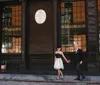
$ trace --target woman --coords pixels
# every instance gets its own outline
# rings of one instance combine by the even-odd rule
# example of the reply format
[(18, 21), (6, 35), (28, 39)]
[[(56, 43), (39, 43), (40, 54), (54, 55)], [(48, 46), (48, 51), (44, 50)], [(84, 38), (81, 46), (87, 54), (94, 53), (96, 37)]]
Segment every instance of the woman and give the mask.
[(61, 69), (65, 69), (64, 68), (63, 62), (61, 58), (62, 56), (66, 62), (69, 63), (70, 61), (69, 59), (68, 61), (61, 50), (61, 48), (57, 48), (57, 51), (55, 52), (54, 65), (54, 70), (55, 68), (58, 72), (58, 76), (57, 79), (60, 79), (60, 75), (62, 80), (64, 77), (63, 78), (63, 74), (61, 70)]

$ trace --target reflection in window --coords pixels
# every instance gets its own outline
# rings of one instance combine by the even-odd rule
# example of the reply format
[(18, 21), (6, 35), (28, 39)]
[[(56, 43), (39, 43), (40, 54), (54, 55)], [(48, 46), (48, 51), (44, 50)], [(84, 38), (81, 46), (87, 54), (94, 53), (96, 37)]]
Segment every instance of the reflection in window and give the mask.
[(67, 52), (72, 52), (74, 51), (74, 47), (72, 46), (74, 46), (74, 42), (77, 42), (78, 43), (80, 48), (84, 51), (86, 51), (86, 33), (83, 32), (79, 29), (84, 29), (82, 30), (86, 29), (85, 20), (85, 4), (84, 0), (78, 0), (75, 2), (61, 2), (61, 31), (62, 47), (62, 51)]
[(17, 5), (19, 6), (6, 6), (3, 8), (2, 21), (3, 24), (1, 25), (3, 26), (2, 31), (2, 50), (1, 48), (3, 54), (4, 53), (21, 53), (21, 6)]

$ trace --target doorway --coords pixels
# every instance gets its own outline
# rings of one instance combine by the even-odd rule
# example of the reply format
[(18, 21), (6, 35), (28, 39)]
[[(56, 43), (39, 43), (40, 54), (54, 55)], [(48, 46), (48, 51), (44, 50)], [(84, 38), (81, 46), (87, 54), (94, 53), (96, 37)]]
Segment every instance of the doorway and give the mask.
[(54, 47), (54, 38), (53, 40), (54, 34), (53, 18), (53, 5), (52, 1), (36, 1), (30, 0), (28, 3), (28, 11), (27, 9), (28, 17), (28, 22), (29, 20), (28, 27), (29, 31), (28, 34), (29, 38), (28, 45), (29, 52), (28, 53), (27, 60), (26, 60), (28, 65), (28, 69), (35, 72), (41, 71), (44, 72), (42, 71), (52, 70), (52, 64), (53, 58), (52, 58), (54, 50), (53, 51)]

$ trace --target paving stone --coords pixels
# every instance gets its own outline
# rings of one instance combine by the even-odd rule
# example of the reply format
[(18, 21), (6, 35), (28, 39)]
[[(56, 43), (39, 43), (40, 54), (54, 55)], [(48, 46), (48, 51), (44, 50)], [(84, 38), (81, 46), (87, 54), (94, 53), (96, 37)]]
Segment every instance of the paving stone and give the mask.
[(0, 74), (0, 85), (100, 85), (100, 76), (86, 76), (86, 80), (82, 81), (77, 81), (73, 79), (77, 77), (74, 75), (64, 75), (64, 80), (58, 80), (56, 79), (57, 75), (40, 75), (26, 74)]

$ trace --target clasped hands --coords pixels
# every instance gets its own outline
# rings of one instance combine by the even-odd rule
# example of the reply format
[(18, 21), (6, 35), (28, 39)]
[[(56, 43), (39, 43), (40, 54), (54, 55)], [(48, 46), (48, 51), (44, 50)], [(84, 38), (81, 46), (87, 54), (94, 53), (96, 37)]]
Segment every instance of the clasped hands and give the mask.
[(67, 60), (67, 63), (70, 63), (70, 60)]

